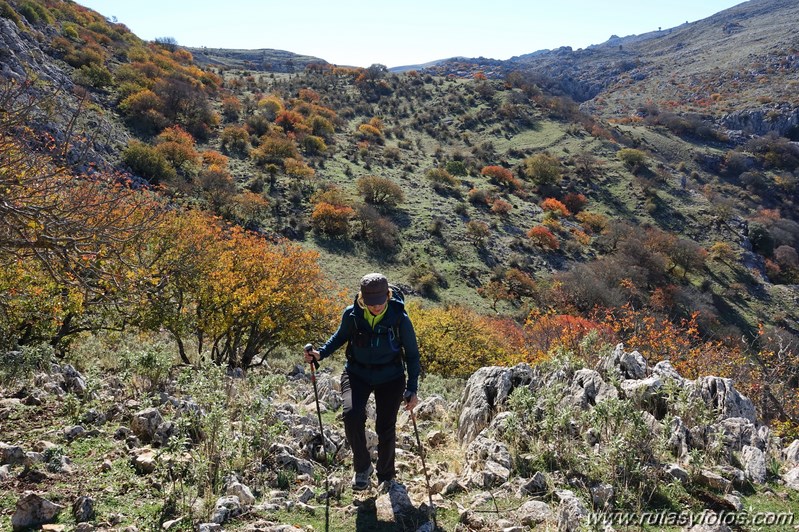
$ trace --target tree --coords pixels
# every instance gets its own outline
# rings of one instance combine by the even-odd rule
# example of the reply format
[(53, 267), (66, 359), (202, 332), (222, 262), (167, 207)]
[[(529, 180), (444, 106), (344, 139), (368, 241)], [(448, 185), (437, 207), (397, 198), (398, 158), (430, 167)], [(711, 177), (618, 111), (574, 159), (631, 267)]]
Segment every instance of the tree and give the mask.
[[(122, 178), (98, 172), (90, 176), (73, 174), (51, 154), (64, 154), (65, 150), (50, 135), (37, 133), (27, 126), (35, 122), (31, 116), (36, 110), (53, 105), (46, 97), (32, 95), (29, 85), (10, 82), (0, 88), (0, 173), (0, 265), (7, 270), (2, 277), (7, 289), (0, 298), (0, 315), (11, 316), (15, 324), (5, 328), (10, 332), (4, 339), (11, 344), (47, 340), (56, 345), (68, 335), (105, 326), (105, 311), (111, 312), (115, 296), (126, 291), (127, 274), (126, 269), (139, 241), (161, 214), (161, 206), (148, 191), (135, 191)], [(58, 324), (55, 329), (28, 322), (22, 309), (38, 307), (42, 314), (42, 323)], [(37, 304), (49, 298), (50, 312)], [(30, 303), (25, 303), (17, 297), (27, 293)], [(47, 316), (58, 319), (50, 322)]]
[(357, 189), (367, 203), (374, 205), (389, 207), (394, 207), (404, 200), (404, 194), (400, 186), (389, 179), (371, 175), (357, 179)]
[(490, 230), (488, 225), (484, 222), (474, 220), (470, 220), (466, 224), (467, 237), (470, 242), (477, 247), (483, 247), (485, 241), (490, 235)]
[(551, 185), (559, 183), (561, 179), (560, 162), (557, 158), (547, 153), (539, 153), (524, 160), (524, 168), (525, 174), (536, 186)]

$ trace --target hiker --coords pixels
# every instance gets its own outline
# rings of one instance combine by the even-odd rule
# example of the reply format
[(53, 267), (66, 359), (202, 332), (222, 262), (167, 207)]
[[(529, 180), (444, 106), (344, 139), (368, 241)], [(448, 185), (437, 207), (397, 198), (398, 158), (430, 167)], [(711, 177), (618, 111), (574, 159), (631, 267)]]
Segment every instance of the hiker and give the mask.
[[(376, 408), (375, 429), (378, 435), (377, 480), (379, 485), (389, 487), (395, 476), (396, 421), (401, 402), (405, 400), (405, 409), (412, 411), (418, 402), (417, 395), (418, 379), (420, 372), (420, 359), (415, 330), (405, 310), (401, 292), (393, 293), (386, 278), (381, 273), (369, 273), (361, 279), (359, 292), (354, 303), (344, 310), (339, 328), (319, 350), (310, 349), (305, 352), (305, 359), (308, 363), (325, 359), (346, 343), (346, 363), (341, 379), (341, 386), (344, 402), (343, 416), (346, 437), (353, 453), (354, 477), (352, 483), (353, 490), (365, 490), (371, 486), (371, 476), (374, 470), (367, 447), (365, 431), (367, 399), (374, 392)], [(407, 365), (407, 383), (405, 372)]]

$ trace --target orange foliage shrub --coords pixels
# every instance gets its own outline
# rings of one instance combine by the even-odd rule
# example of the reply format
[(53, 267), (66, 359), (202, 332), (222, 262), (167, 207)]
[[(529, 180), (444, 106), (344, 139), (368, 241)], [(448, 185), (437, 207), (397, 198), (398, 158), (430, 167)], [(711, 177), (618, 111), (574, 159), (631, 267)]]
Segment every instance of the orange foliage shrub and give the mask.
[(499, 215), (503, 216), (507, 215), (511, 212), (512, 208), (512, 204), (502, 199), (495, 199), (491, 206), (491, 211)]
[(561, 216), (567, 217), (571, 214), (565, 205), (560, 201), (554, 198), (546, 198), (541, 204), (542, 210), (546, 213), (551, 213), (554, 217)]
[(595, 352), (583, 352), (582, 341), (589, 333), (596, 332), (600, 340), (609, 343), (613, 340), (614, 331), (606, 325), (585, 318), (563, 314), (545, 313), (535, 309), (528, 317), (525, 323), (525, 336), (529, 352), (534, 354), (534, 358), (543, 359), (547, 357), (557, 350), (564, 350), (572, 352), (582, 360), (588, 361), (598, 354)]
[(556, 236), (547, 228), (539, 225), (532, 228), (527, 232), (527, 235), (535, 245), (544, 248), (553, 249), (559, 249), (559, 242)]
[(521, 181), (514, 177), (512, 172), (508, 169), (501, 166), (494, 165), (484, 166), (481, 171), (481, 175), (488, 177), (491, 181), (500, 185), (508, 186), (509, 188), (514, 189), (521, 188)]
[(311, 217), (311, 223), (315, 230), (332, 237), (347, 236), (349, 232), (349, 223), (355, 213), (354, 209), (348, 206), (332, 205), (328, 203), (321, 202), (316, 205)]

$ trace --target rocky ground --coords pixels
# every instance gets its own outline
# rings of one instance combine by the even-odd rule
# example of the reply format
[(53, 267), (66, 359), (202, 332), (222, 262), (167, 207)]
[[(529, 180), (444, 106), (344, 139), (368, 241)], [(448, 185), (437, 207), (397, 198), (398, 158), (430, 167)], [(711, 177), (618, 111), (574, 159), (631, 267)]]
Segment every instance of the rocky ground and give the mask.
[[(578, 471), (580, 461), (565, 462), (567, 447), (599, 464), (608, 460), (615, 441), (627, 434), (623, 423), (612, 434), (596, 417), (611, 405), (638, 405), (641, 410), (628, 412), (631, 426), (641, 419), (658, 452), (640, 460), (653, 475), (678, 487), (684, 507), (671, 506), (656, 511), (705, 510), (710, 515), (751, 513), (764, 500), (777, 501), (768, 511), (796, 512), (799, 507), (799, 441), (784, 442), (757, 420), (752, 402), (737, 392), (730, 380), (707, 376), (691, 382), (678, 375), (667, 361), (650, 366), (637, 352), (626, 352), (621, 346), (596, 369), (580, 368), (485, 367), (473, 374), (456, 402), (431, 394), (414, 411), (429, 474), (429, 493), (411, 417), (402, 412), (398, 424), (398, 480), (393, 484), (353, 494), (350, 488), (350, 458), (338, 415), (341, 405), (338, 378), (325, 370), (318, 375), (326, 454), (322, 450), (313, 390), (302, 366), (288, 372), (278, 396), (262, 398), (271, 403), (271, 419), (281, 428), (258, 459), (261, 476), (242, 471), (221, 470), (217, 493), (180, 505), (180, 496), (189, 493), (189, 476), (198, 474), (191, 462), (200, 462), (209, 443), (226, 432), (200, 434), (186, 440), (185, 420), (194, 414), (207, 421), (218, 413), (169, 385), (152, 407), (130, 394), (122, 380), (112, 376), (93, 382), (69, 365), (54, 364), (28, 383), (5, 388), (0, 405), (0, 507), (0, 530), (46, 526), (48, 530), (142, 530), (157, 527), (178, 530), (323, 530), (326, 518), (330, 530), (433, 530), (433, 516), (440, 530), (520, 531), (533, 528), (571, 530), (589, 527), (597, 512), (624, 510), (624, 488), (601, 471)], [(567, 418), (568, 440), (544, 441), (547, 424), (538, 424), (538, 433), (528, 432), (525, 415), (547, 420), (548, 403)], [(709, 417), (699, 416), (699, 408), (674, 417), (674, 388), (708, 407)], [(547, 462), (538, 458), (552, 449), (562, 448)], [(531, 399), (528, 410), (518, 407), (524, 394)], [(635, 463), (636, 442), (625, 442)], [(698, 528), (692, 530), (728, 530), (722, 526)], [(376, 436), (369, 430), (370, 443), (375, 451)], [(247, 379), (226, 375), (227, 382)]]

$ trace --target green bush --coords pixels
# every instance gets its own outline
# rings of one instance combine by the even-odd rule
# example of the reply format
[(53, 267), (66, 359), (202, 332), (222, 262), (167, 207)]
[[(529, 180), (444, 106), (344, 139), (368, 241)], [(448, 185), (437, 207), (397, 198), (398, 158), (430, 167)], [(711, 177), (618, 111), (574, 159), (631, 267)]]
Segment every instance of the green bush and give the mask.
[(92, 63), (88, 65), (83, 65), (80, 69), (76, 71), (74, 76), (76, 83), (89, 86), (96, 88), (104, 88), (112, 84), (113, 78), (111, 73), (105, 66)]
[(4, 0), (0, 0), (0, 17), (8, 19), (15, 23), (19, 27), (21, 23), (21, 19), (15, 10)]
[(16, 350), (6, 351), (2, 356), (2, 363), (0, 363), (0, 383), (7, 384), (18, 382), (27, 378), (37, 371), (45, 369), (52, 358), (54, 354), (53, 348), (48, 344), (25, 345)]
[(156, 185), (169, 180), (176, 178), (177, 174), (176, 170), (170, 165), (165, 156), (154, 148), (138, 141), (134, 141), (123, 151), (122, 158), (123, 162), (130, 168), (133, 173), (146, 179), (152, 184)]

